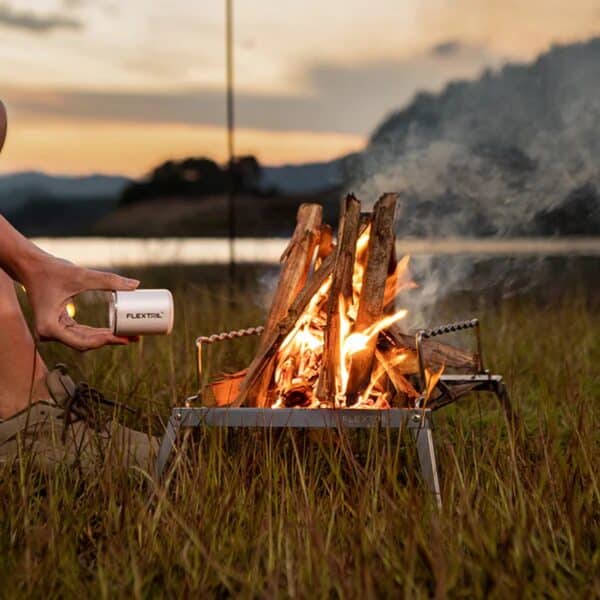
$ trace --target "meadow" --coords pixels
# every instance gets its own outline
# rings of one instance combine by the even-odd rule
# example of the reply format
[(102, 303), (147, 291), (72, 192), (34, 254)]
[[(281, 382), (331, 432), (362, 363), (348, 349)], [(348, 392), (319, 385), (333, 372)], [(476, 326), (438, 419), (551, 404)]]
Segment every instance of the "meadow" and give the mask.
[[(439, 322), (471, 315), (481, 318), (486, 362), (493, 371), (504, 375), (520, 420), (516, 429), (511, 429), (493, 397), (479, 395), (435, 413), (437, 453), (441, 472), (443, 507), (439, 512), (419, 478), (411, 437), (387, 432), (339, 433), (202, 431), (196, 440), (188, 439), (161, 485), (141, 470), (126, 471), (107, 458), (90, 474), (62, 467), (52, 474), (41, 473), (27, 460), (0, 469), (0, 597), (232, 597), (253, 598), (600, 597), (600, 300), (597, 261), (591, 261), (580, 272), (557, 264), (547, 282), (507, 295), (497, 289), (442, 298), (436, 308)], [(193, 341), (196, 335), (261, 324), (270, 274), (246, 268), (233, 286), (224, 285), (222, 269), (169, 269), (137, 272), (146, 287), (168, 285), (175, 291), (178, 318), (170, 338), (148, 338), (130, 348), (109, 348), (81, 355), (50, 343), (41, 349), (48, 363), (65, 362), (109, 396), (142, 409), (137, 424), (159, 433), (171, 407), (195, 391)], [(215, 347), (209, 367), (213, 372), (245, 366), (254, 352), (255, 338)]]

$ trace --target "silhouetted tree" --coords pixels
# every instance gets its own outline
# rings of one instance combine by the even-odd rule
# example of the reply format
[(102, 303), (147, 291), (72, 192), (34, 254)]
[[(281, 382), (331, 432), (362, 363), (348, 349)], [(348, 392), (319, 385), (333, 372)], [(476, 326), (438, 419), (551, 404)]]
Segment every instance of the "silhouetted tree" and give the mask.
[(221, 168), (216, 162), (204, 157), (190, 157), (180, 161), (166, 161), (152, 170), (148, 178), (144, 181), (131, 183), (123, 192), (121, 204), (129, 204), (155, 197), (174, 195), (181, 197), (197, 198), (205, 195), (225, 193), (231, 184), (237, 192), (246, 192), (259, 193), (261, 169), (260, 164), (254, 156), (244, 156), (236, 159), (230, 167)]

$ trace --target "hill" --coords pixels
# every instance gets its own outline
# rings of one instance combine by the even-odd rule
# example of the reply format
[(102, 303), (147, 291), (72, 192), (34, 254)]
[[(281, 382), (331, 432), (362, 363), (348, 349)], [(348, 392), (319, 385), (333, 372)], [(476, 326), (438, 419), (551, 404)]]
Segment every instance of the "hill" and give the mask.
[(78, 235), (91, 233), (96, 222), (116, 206), (122, 193), (129, 181), (126, 177), (97, 174), (79, 177), (65, 176), (53, 176), (38, 172), (23, 172), (14, 174), (0, 176), (0, 212), (10, 220), (15, 226), (28, 235)]
[[(144, 198), (144, 193), (148, 185), (144, 179), (138, 182), (119, 176), (95, 175), (84, 177), (54, 176), (36, 172), (25, 172), (0, 176), (0, 212), (25, 234), (42, 236), (111, 235), (154, 236), (203, 235), (227, 235), (227, 198), (225, 194), (216, 192), (184, 197), (177, 188), (169, 190), (169, 186), (158, 195)], [(338, 196), (331, 191), (338, 189), (343, 180), (343, 158), (327, 162), (261, 167), (254, 194), (246, 192), (239, 195), (237, 202), (240, 212), (238, 231), (240, 235), (287, 235), (287, 224), (292, 223), (297, 206), (304, 201), (323, 202), (333, 222), (336, 218)], [(125, 203), (132, 190), (141, 192), (141, 197)]]
[(101, 198), (117, 198), (130, 180), (122, 176), (104, 175), (97, 174), (86, 176), (54, 176), (34, 171), (0, 175), (0, 209), (9, 212), (20, 208), (29, 201), (39, 198), (44, 198), (50, 200), (87, 200)]

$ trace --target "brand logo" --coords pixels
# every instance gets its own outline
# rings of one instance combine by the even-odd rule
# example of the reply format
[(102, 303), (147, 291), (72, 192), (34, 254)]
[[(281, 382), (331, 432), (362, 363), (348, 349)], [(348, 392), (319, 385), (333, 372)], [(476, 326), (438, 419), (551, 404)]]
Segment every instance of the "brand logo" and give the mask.
[(128, 319), (160, 319), (163, 317), (163, 313), (149, 312), (143, 313), (126, 313), (125, 318)]
[(353, 414), (341, 414), (341, 421), (342, 425), (351, 427), (372, 426), (377, 425), (380, 421), (379, 415)]

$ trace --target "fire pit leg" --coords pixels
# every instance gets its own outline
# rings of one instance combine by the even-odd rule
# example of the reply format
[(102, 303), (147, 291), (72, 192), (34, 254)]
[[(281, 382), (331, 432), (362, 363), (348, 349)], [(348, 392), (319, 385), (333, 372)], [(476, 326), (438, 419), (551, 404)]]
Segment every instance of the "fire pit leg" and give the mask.
[(173, 450), (178, 430), (180, 426), (181, 420), (180, 416), (173, 413), (168, 422), (167, 428), (160, 447), (155, 469), (155, 476), (158, 481), (161, 478)]
[(432, 430), (431, 409), (407, 409), (393, 408), (383, 411), (374, 410), (330, 409), (309, 410), (220, 407), (196, 407), (182, 406), (173, 409), (160, 447), (155, 470), (156, 479), (159, 480), (163, 475), (176, 443), (177, 435), (181, 428), (209, 427), (276, 428), (322, 429), (339, 427), (358, 428), (378, 427), (387, 424), (394, 427), (408, 427), (415, 439), (421, 475), (429, 490), (434, 494), (438, 508), (441, 508), (441, 493)]
[(417, 425), (411, 427), (412, 432), (416, 442), (418, 456), (421, 474), (430, 491), (435, 495), (436, 502), (439, 509), (442, 507), (440, 486), (432, 429), (432, 423), (429, 415), (425, 415), (421, 416), (413, 415), (414, 420), (416, 416)]
[(501, 379), (495, 383), (494, 391), (504, 411), (510, 427), (515, 429), (518, 424), (518, 418), (516, 413), (513, 408), (505, 383)]

